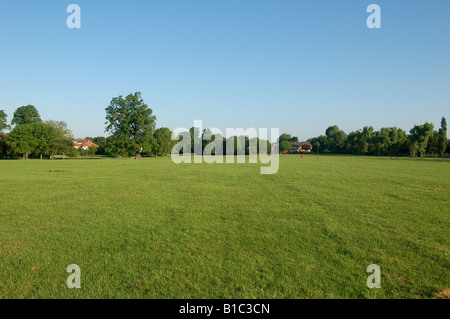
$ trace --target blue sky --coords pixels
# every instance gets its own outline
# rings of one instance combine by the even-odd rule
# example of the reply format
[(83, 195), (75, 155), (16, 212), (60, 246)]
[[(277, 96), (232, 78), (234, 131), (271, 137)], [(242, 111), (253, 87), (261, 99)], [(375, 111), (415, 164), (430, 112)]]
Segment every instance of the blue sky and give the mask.
[[(398, 126), (408, 131), (415, 124), (431, 122), (437, 127), (442, 116), (450, 117), (450, 0), (412, 1), (348, 1), (202, 0), (133, 0), (123, 1), (78, 0), (6, 1), (0, 3), (0, 108), (5, 110), (11, 120), (14, 110), (22, 105), (35, 104), (43, 119), (65, 120), (76, 137), (104, 135), (105, 109), (113, 97), (139, 91), (157, 117), (157, 127), (192, 127), (194, 120), (203, 120), (204, 127), (276, 128), (304, 139), (322, 134), (328, 126), (336, 124), (347, 132), (371, 125), (378, 129), (384, 126)], [(366, 7), (372, 3), (381, 5), (382, 29), (368, 29)], [(66, 7), (74, 2), (81, 7), (81, 29), (68, 29)]]

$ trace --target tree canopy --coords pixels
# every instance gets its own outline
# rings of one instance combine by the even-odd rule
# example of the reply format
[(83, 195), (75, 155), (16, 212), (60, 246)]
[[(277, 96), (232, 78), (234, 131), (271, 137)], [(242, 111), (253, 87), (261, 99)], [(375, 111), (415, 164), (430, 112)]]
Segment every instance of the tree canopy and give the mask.
[(156, 117), (152, 114), (153, 112), (143, 100), (139, 91), (133, 94), (129, 94), (125, 99), (121, 96), (113, 98), (110, 104), (106, 109), (106, 132), (111, 133), (111, 137), (108, 141), (108, 150), (114, 154), (124, 156), (131, 153), (135, 154), (136, 158), (140, 158), (142, 152), (151, 152), (153, 143), (153, 135), (155, 127)]
[(42, 122), (42, 121), (38, 112), (36, 108), (32, 105), (29, 105), (20, 107), (15, 111), (12, 121), (12, 125), (31, 124), (31, 123)]

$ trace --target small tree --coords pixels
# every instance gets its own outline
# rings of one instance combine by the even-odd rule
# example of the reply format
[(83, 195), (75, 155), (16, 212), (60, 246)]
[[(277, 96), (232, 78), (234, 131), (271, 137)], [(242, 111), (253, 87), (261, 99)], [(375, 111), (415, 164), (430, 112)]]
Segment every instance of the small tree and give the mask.
[(437, 147), (439, 155), (442, 157), (443, 157), (446, 152), (447, 144), (447, 123), (445, 117), (443, 117), (441, 121), (441, 127), (439, 131), (438, 143)]
[(65, 159), (65, 155), (71, 152), (74, 148), (72, 139), (67, 137), (61, 136), (59, 136), (52, 140), (51, 145), (50, 151), (52, 160), (55, 154), (62, 154), (63, 156), (63, 160)]
[(285, 140), (280, 143), (280, 152), (288, 151), (292, 149), (293, 147), (292, 143)]
[(2, 110), (0, 110), (0, 135), (6, 129), (10, 129), (10, 127), (7, 123), (7, 114)]
[(165, 155), (170, 153), (172, 144), (173, 144), (171, 138), (172, 133), (170, 129), (166, 127), (165, 127), (155, 130), (154, 135), (154, 139), (155, 143), (154, 146), (154, 150), (153, 150), (156, 156), (161, 155)]
[(97, 151), (98, 147), (95, 145), (91, 145), (93, 146), (89, 147), (88, 152), (89, 155), (95, 155)]

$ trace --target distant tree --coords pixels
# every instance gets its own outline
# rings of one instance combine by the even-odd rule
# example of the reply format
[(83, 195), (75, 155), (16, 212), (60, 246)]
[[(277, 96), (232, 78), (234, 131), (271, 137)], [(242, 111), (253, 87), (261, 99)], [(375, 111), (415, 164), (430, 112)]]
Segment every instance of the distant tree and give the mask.
[(156, 129), (154, 133), (154, 139), (155, 143), (154, 146), (153, 151), (156, 156), (161, 155), (163, 156), (170, 153), (171, 152), (171, 148), (173, 144), (171, 138), (172, 133), (170, 129), (166, 127)]
[(433, 128), (434, 128), (433, 124), (427, 122), (422, 125), (415, 125), (410, 131), (411, 149), (413, 156), (418, 152), (420, 156), (424, 155), (430, 138), (433, 133)]
[(38, 142), (34, 134), (34, 128), (32, 124), (22, 124), (14, 127), (12, 131), (9, 136), (8, 142), (9, 152), (13, 155), (17, 155), (21, 154), (25, 160), (28, 156), (36, 147)]
[(8, 152), (8, 145), (7, 141), (9, 137), (9, 134), (1, 133), (0, 134), (0, 157), (4, 157), (7, 156)]
[(390, 134), (389, 136), (390, 130), (389, 128), (381, 128), (381, 130), (376, 132), (375, 135), (374, 140), (376, 149), (378, 149), (378, 156), (381, 156), (381, 152), (386, 152), (389, 148), (391, 143)]
[(156, 117), (152, 114), (153, 112), (143, 100), (139, 91), (129, 95), (125, 98), (121, 96), (113, 98), (110, 104), (106, 109), (106, 117), (107, 123), (106, 131), (111, 133), (115, 137), (109, 141), (116, 145), (112, 145), (113, 149), (120, 150), (125, 153), (134, 153), (136, 159), (141, 158), (141, 153), (146, 152), (150, 153), (152, 148), (153, 140), (153, 134), (155, 127)]
[(106, 138), (105, 153), (109, 156), (126, 158), (130, 155), (130, 151), (126, 135), (117, 133), (114, 135), (110, 136)]
[(407, 153), (407, 146), (406, 148), (407, 140), (407, 136), (405, 131), (396, 127), (393, 127), (389, 128), (389, 155), (392, 156), (395, 154), (403, 153), (401, 152)]
[(69, 130), (66, 122), (62, 121), (47, 120), (45, 123), (53, 127), (57, 132), (59, 137), (66, 137), (72, 139), (73, 137), (72, 131), (70, 129)]
[(327, 142), (327, 146), (329, 151), (337, 153), (344, 149), (344, 147), (347, 137), (346, 133), (343, 131), (341, 131), (337, 125), (333, 125), (335, 126), (331, 126), (326, 130)]
[(434, 130), (431, 135), (429, 139), (426, 151), (426, 153), (431, 154), (436, 154), (436, 157), (439, 153), (438, 147), (439, 143), (439, 132)]
[(320, 144), (320, 148), (321, 150), (325, 150), (327, 147), (327, 137), (323, 135), (321, 135), (321, 136), (308, 139), (307, 143), (308, 141), (312, 146), (313, 144), (313, 151), (316, 152), (317, 152), (317, 149), (315, 148), (317, 143)]
[(365, 127), (364, 127), (361, 133), (360, 144), (361, 149), (361, 153), (368, 153), (372, 151), (373, 151), (372, 142), (373, 138), (375, 134), (374, 132), (374, 128), (371, 126), (367, 126)]
[(57, 134), (53, 139), (50, 144), (50, 158), (53, 159), (54, 155), (63, 155), (64, 160), (66, 155), (74, 156), (76, 153), (74, 152), (75, 148), (73, 146), (73, 138), (72, 131), (68, 127), (66, 122), (62, 121), (49, 120), (44, 123), (54, 128)]
[(90, 155), (95, 155), (98, 149), (99, 148), (95, 145), (93, 145), (89, 147), (87, 151), (87, 154)]
[(361, 151), (360, 141), (361, 139), (361, 131), (357, 130), (359, 131), (355, 131), (348, 134), (347, 139), (344, 146), (346, 153), (353, 154), (359, 154)]
[(320, 147), (321, 145), (319, 141), (316, 141), (313, 145), (314, 149), (312, 150), (317, 153), (318, 155), (320, 151)]
[(293, 147), (292, 143), (288, 141), (285, 140), (280, 143), (280, 152), (288, 151), (292, 149)]
[(50, 154), (51, 159), (53, 159), (54, 155), (58, 154), (62, 154), (64, 160), (67, 154), (71, 155), (75, 155), (73, 151), (76, 149), (73, 146), (73, 141), (72, 139), (65, 136), (57, 136), (56, 138), (51, 141)]
[(6, 129), (9, 129), (10, 127), (7, 122), (7, 114), (2, 110), (0, 110), (0, 133), (4, 133), (2, 132)]
[(283, 133), (279, 138), (279, 142), (281, 146), (281, 142), (286, 141), (291, 142), (292, 138), (293, 137), (289, 134)]
[(33, 127), (33, 135), (35, 139), (36, 143), (35, 147), (33, 148), (32, 153), (40, 157), (41, 161), (43, 159), (43, 155), (51, 155), (52, 145), (53, 140), (58, 137), (58, 133), (56, 129), (51, 125), (40, 122), (36, 122), (36, 123), (29, 124)]
[(292, 137), (289, 141), (290, 142), (299, 142), (299, 141), (298, 137), (294, 137), (296, 136)]
[(100, 155), (106, 155), (106, 151), (105, 149), (107, 141), (106, 137), (101, 136), (99, 137), (90, 138), (91, 141), (97, 145), (98, 145), (98, 147), (95, 152), (95, 154)]
[(199, 154), (196, 155), (200, 155), (203, 153), (201, 152), (200, 154), (200, 149), (203, 150), (203, 141), (201, 141), (202, 135), (201, 136), (202, 133), (198, 127), (191, 127), (189, 131), (190, 132), (191, 142), (191, 152), (192, 154), (196, 154), (195, 151), (197, 148)]
[(443, 157), (446, 152), (447, 144), (447, 123), (445, 117), (443, 117), (441, 121), (441, 128), (439, 129), (439, 133), (437, 149), (440, 156)]
[(36, 108), (32, 105), (29, 105), (20, 107), (15, 111), (12, 121), (12, 125), (16, 125), (29, 124), (38, 122), (42, 122), (42, 121), (38, 112)]

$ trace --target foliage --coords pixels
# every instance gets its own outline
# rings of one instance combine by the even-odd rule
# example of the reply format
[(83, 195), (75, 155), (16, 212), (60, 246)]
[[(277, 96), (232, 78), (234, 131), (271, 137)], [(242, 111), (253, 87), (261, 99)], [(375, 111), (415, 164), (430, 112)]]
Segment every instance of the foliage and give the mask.
[(286, 140), (285, 140), (280, 143), (280, 152), (282, 152), (287, 151), (292, 149), (293, 147), (292, 143)]
[(447, 123), (445, 117), (443, 117), (441, 121), (441, 128), (439, 129), (437, 147), (437, 151), (440, 155), (442, 158), (446, 152), (447, 144)]
[(26, 158), (37, 146), (38, 141), (36, 139), (34, 135), (34, 124), (22, 124), (14, 127), (12, 131), (9, 136), (8, 143), (9, 153), (12, 155), (23, 155), (23, 158)]
[(136, 155), (136, 158), (140, 158), (142, 152), (151, 153), (153, 142), (153, 134), (155, 127), (156, 118), (152, 113), (152, 109), (142, 100), (140, 91), (133, 94), (129, 94), (125, 99), (121, 96), (113, 98), (110, 104), (106, 109), (106, 117), (107, 123), (106, 131), (110, 133), (113, 138), (109, 140), (107, 148), (111, 153), (123, 155), (132, 153)]
[(7, 114), (2, 110), (0, 110), (0, 133), (3, 133), (3, 131), (10, 128), (10, 127), (7, 122)]
[(38, 122), (42, 122), (42, 121), (38, 112), (36, 108), (32, 105), (29, 105), (20, 107), (15, 111), (12, 121), (12, 124), (15, 125), (30, 124)]
[(421, 157), (424, 153), (425, 154), (428, 142), (433, 133), (433, 128), (434, 128), (433, 124), (427, 122), (422, 125), (415, 125), (410, 131), (410, 138), (411, 152), (412, 156), (415, 156), (417, 151)]
[(159, 128), (155, 130), (154, 135), (154, 143), (153, 152), (156, 156), (161, 155), (165, 155), (170, 153), (173, 145), (173, 143), (171, 139), (172, 133), (170, 129), (166, 127), (162, 127), (164, 128)]

